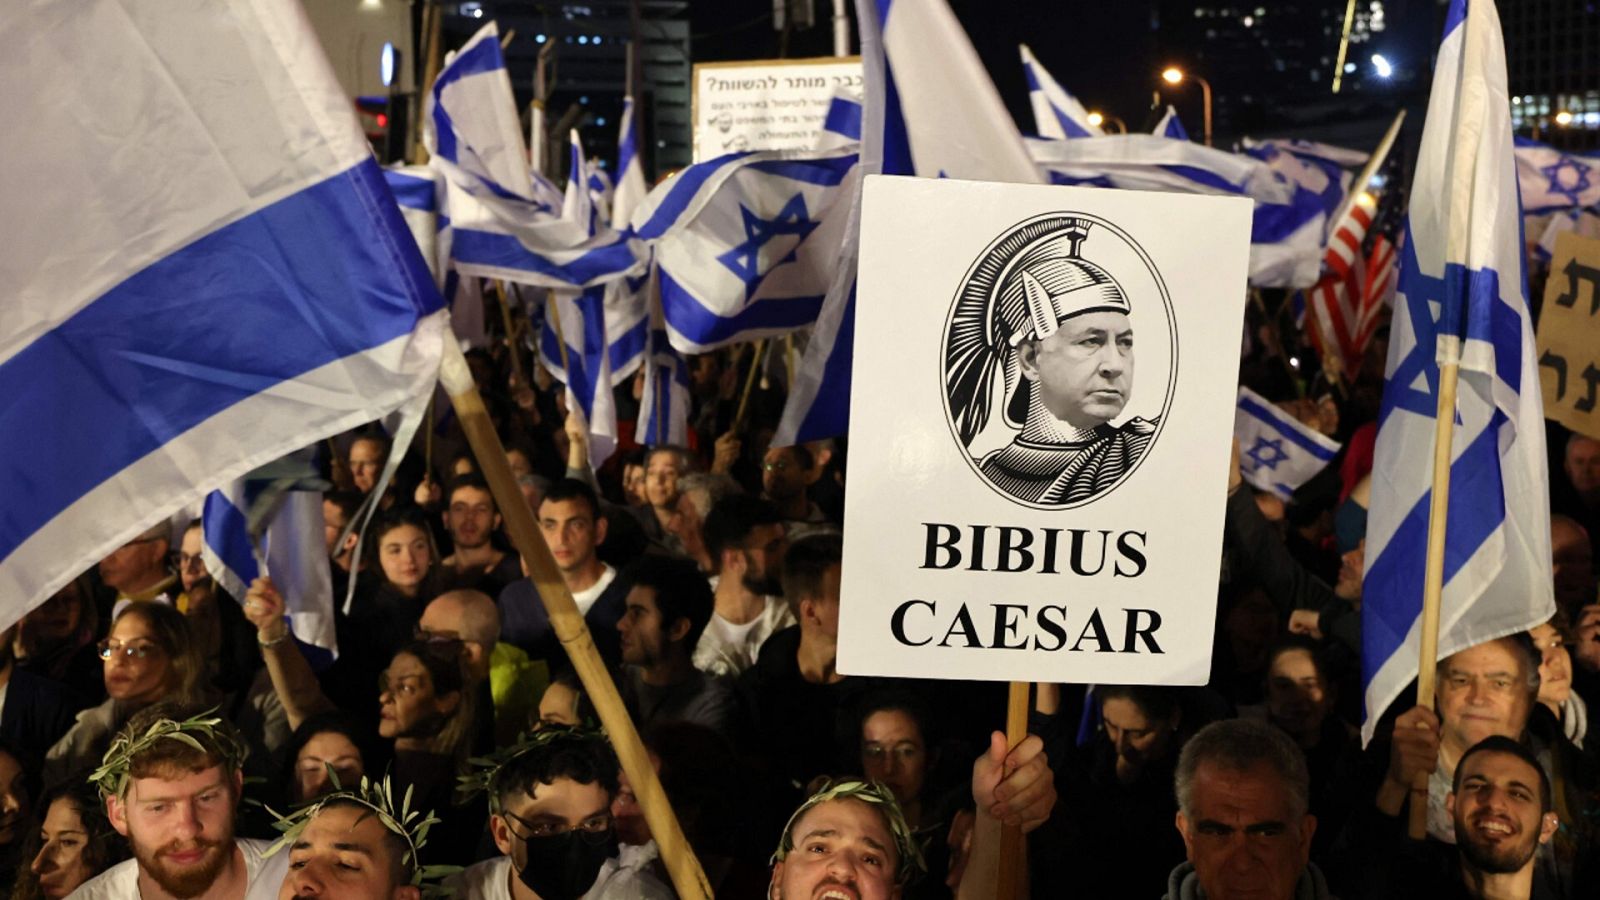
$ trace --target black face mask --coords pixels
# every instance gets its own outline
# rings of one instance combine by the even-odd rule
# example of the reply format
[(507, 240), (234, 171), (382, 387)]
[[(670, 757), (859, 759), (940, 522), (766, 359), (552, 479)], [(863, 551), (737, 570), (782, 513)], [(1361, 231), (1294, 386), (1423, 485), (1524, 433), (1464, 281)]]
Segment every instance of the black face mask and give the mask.
[(544, 900), (578, 900), (593, 886), (604, 862), (616, 854), (615, 832), (609, 831), (602, 834), (589, 834), (576, 829), (559, 835), (529, 838), (521, 841), (524, 847), (524, 862), (517, 874), (522, 883)]

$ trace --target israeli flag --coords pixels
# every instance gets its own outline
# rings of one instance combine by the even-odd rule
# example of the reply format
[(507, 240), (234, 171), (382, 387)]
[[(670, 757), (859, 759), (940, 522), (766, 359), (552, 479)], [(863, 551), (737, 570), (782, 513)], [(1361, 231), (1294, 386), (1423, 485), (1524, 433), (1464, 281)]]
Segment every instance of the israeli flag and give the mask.
[(1578, 210), (1563, 210), (1550, 215), (1544, 227), (1538, 232), (1539, 236), (1534, 252), (1535, 256), (1548, 263), (1552, 260), (1555, 252), (1557, 239), (1561, 233), (1572, 232), (1591, 239), (1600, 238), (1600, 217), (1586, 211)]
[[(219, 587), (240, 602), (252, 580), (269, 575), (285, 600), (290, 626), (298, 642), (327, 651), (330, 657), (337, 654), (329, 555), (325, 537), (321, 491), (289, 488), (267, 509), (261, 509), (263, 495), (273, 490), (271, 481), (243, 478), (207, 495), (202, 511), (203, 556), (207, 569)], [(264, 522), (252, 522), (252, 514), (267, 516)]]
[(1316, 475), (1334, 459), (1342, 445), (1299, 422), (1296, 418), (1247, 388), (1241, 387), (1239, 391), (1234, 432), (1240, 448), (1240, 469), (1244, 480), (1257, 489), (1271, 492), (1286, 500), (1302, 485)]
[[(860, 172), (1027, 183), (1044, 180), (960, 24), (943, 0), (856, 0), (867, 95), (863, 106)], [(850, 185), (846, 233), (836, 249), (839, 259), (772, 442), (776, 447), (844, 434), (847, 430), (853, 335), (860, 192), (858, 184)]]
[(1082, 104), (1064, 90), (1048, 71), (1042, 66), (1026, 44), (1020, 44), (1019, 48), (1038, 135), (1043, 138), (1058, 139), (1102, 136), (1105, 132), (1089, 122), (1089, 114)]
[(445, 298), (450, 310), (450, 326), (457, 339), (471, 346), (487, 346), (487, 340), (481, 291), (477, 278), (462, 279), (450, 264), (450, 251), (453, 232), (443, 205), (446, 193), (446, 186), (438, 171), (428, 166), (396, 166), (385, 169), (384, 174), (409, 229)]
[(299, 3), (282, 0), (174, 0), (149, 4), (83, 0), (41, 11), (9, 8), (0, 18), (0, 40), (15, 51), (0, 57), (14, 118), (29, 125), (0, 132), (0, 152), (16, 182), (42, 188), (7, 191), (0, 200), (0, 219), (18, 224), (0, 245), (7, 300), (0, 336), (0, 481), (8, 487), (0, 521), (0, 628), (149, 526), (198, 503), (212, 490), (299, 447), (415, 404), (434, 385), (445, 329), (438, 290)]
[(1054, 183), (1173, 192), (1247, 196), (1254, 200), (1249, 282), (1256, 287), (1309, 288), (1319, 277), (1330, 208), (1327, 198), (1284, 176), (1262, 160), (1156, 135), (1120, 135), (1067, 141), (1029, 140), (1028, 150)]
[(586, 186), (580, 178), (584, 216), (566, 216), (571, 190), (559, 210), (552, 210), (551, 190), (531, 173), (496, 27), (491, 21), (462, 48), (448, 55), (432, 90), (425, 96), (424, 141), (430, 152), (430, 164), (440, 171), (448, 186), (445, 204), (452, 231), (450, 253), (453, 266), (463, 275), (492, 278), (540, 287), (578, 289), (643, 272), (644, 266), (625, 234), (596, 226)]
[(1172, 105), (1168, 105), (1164, 114), (1152, 131), (1153, 134), (1166, 138), (1184, 141), (1190, 140), (1189, 135), (1179, 119), (1175, 109)]
[(1515, 156), (1517, 180), (1524, 211), (1530, 213), (1589, 207), (1600, 204), (1600, 156), (1585, 156), (1567, 153), (1539, 142), (1517, 136), (1515, 140)]
[(642, 160), (639, 154), (639, 142), (634, 99), (630, 96), (625, 96), (618, 145), (617, 181), (611, 203), (611, 219), (619, 227), (625, 227), (631, 220), (633, 213), (644, 200), (649, 191), (649, 185), (643, 170)]
[(1362, 609), (1366, 741), (1382, 713), (1417, 675), (1425, 559), (1427, 555), (1435, 422), (1441, 363), (1459, 363), (1459, 387), (1454, 420), (1438, 657), (1545, 622), (1554, 613), (1543, 411), (1524, 272), (1503, 42), (1495, 7), (1487, 0), (1453, 0), (1448, 11), (1413, 183), (1375, 452)]
[(688, 167), (652, 193), (634, 215), (632, 230), (639, 239), (653, 242), (666, 325), (672, 344), (684, 353), (700, 353), (719, 346), (786, 333), (815, 322), (830, 278), (838, 263), (858, 155), (852, 149), (830, 151), (773, 151), (732, 154)]
[(614, 451), (618, 435), (609, 347), (606, 334), (606, 306), (609, 294), (618, 290), (618, 283), (614, 282), (577, 291), (552, 291), (545, 307), (545, 324), (540, 333), (540, 357), (547, 369), (566, 386), (567, 408), (579, 413), (589, 434), (589, 457), (591, 466), (597, 470)]
[(600, 228), (611, 228), (612, 214), (612, 202), (615, 191), (615, 186), (610, 175), (600, 163), (599, 159), (588, 159), (585, 164), (586, 183), (596, 222)]
[(644, 372), (644, 385), (635, 433), (640, 444), (651, 447), (665, 445), (686, 446), (688, 438), (688, 415), (690, 404), (689, 380), (685, 358), (672, 345), (668, 338), (663, 315), (658, 300), (651, 309), (649, 325), (649, 346)]

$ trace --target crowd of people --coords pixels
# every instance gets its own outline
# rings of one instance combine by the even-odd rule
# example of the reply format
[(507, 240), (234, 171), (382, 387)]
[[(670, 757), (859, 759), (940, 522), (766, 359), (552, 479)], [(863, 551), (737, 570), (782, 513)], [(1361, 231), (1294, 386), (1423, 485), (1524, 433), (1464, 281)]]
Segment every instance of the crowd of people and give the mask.
[[(769, 446), (784, 392), (781, 364), (740, 402), (750, 354), (736, 347), (692, 359), (689, 446), (638, 447), (627, 433), (600, 472), (590, 469), (586, 432), (548, 376), (516, 371), (505, 346), (468, 355), (510, 466), (715, 894), (732, 898), (980, 898), (994, 896), (1003, 824), (1027, 833), (1026, 889), (1033, 897), (1199, 898), (1600, 897), (1600, 737), (1586, 730), (1600, 683), (1600, 614), (1592, 559), (1600, 528), (1600, 441), (1552, 428), (1552, 574), (1559, 610), (1550, 622), (1458, 652), (1440, 663), (1436, 701), (1403, 697), (1361, 747), (1360, 614), (1365, 526), (1383, 346), (1366, 369), (1301, 385), (1270, 325), (1260, 323), (1241, 380), (1344, 445), (1337, 460), (1286, 502), (1229, 473), (1222, 583), (1193, 589), (1217, 597), (1215, 654), (1208, 686), (1034, 685), (1028, 740), (1007, 750), (1005, 684), (864, 677), (837, 671), (846, 441)], [(0, 878), (17, 898), (415, 897), (444, 888), (465, 899), (556, 900), (675, 897), (650, 827), (522, 560), (503, 531), (499, 502), (449, 414), (390, 467), (391, 440), (372, 426), (321, 446), (327, 555), (336, 608), (337, 658), (305, 642), (287, 614), (296, 602), (266, 577), (230, 597), (206, 569), (201, 521), (154, 525), (30, 612), (0, 639)], [(1427, 804), (1427, 839), (1407, 837), (1410, 805)], [(625, 422), (638, 397), (624, 386), (616, 395)]]

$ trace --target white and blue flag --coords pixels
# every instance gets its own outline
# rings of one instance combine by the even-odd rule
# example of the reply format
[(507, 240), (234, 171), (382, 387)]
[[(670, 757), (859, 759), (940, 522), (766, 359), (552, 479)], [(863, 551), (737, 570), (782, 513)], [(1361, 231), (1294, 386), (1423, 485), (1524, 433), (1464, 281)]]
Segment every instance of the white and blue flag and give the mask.
[(1103, 136), (1104, 131), (1089, 122), (1089, 113), (1078, 100), (1068, 94), (1040, 63), (1026, 44), (1020, 44), (1019, 48), (1038, 136), (1053, 139)]
[(853, 147), (832, 151), (771, 151), (731, 154), (688, 167), (654, 191), (632, 217), (633, 232), (639, 239), (653, 242), (666, 327), (673, 344), (683, 353), (698, 353), (727, 344), (783, 334), (814, 323), (839, 258), (857, 162)]
[[(866, 93), (862, 116), (861, 172), (1035, 184), (1044, 180), (963, 29), (943, 0), (857, 0)], [(776, 447), (841, 435), (847, 431), (853, 337), (860, 192), (858, 183), (850, 185), (846, 235), (836, 247), (839, 259), (772, 443)]]
[(42, 188), (5, 192), (0, 217), (15, 224), (0, 247), (6, 297), (0, 344), (0, 481), (7, 491), (0, 519), (0, 627), (6, 626), (114, 549), (234, 478), (298, 448), (424, 400), (435, 382), (445, 328), (438, 291), (301, 6), (291, 0), (136, 3), (84, 0), (51, 8), (11, 4), (0, 10), (1, 70), (12, 99), (10, 113), (29, 126), (0, 132), (0, 153), (17, 182)]
[(586, 214), (572, 219), (551, 206), (550, 190), (531, 171), (497, 31), (491, 21), (461, 49), (450, 54), (425, 102), (424, 141), (430, 152), (430, 163), (441, 171), (449, 187), (444, 207), (452, 230), (450, 250), (453, 266), (462, 274), (492, 278), (540, 287), (579, 289), (632, 274), (638, 276), (645, 270), (625, 234), (595, 226), (586, 183), (580, 178)]
[(1440, 657), (1542, 623), (1554, 614), (1544, 422), (1534, 338), (1527, 301), (1503, 42), (1494, 5), (1488, 0), (1454, 0), (1448, 9), (1412, 189), (1375, 452), (1362, 605), (1365, 705), (1364, 739), (1370, 740), (1376, 721), (1418, 673), (1424, 571), (1428, 541), (1435, 421), (1442, 363), (1459, 363), (1438, 651)]
[(650, 447), (665, 445), (686, 446), (688, 438), (688, 415), (690, 404), (689, 380), (685, 358), (670, 343), (658, 300), (653, 300), (650, 311), (648, 351), (645, 360), (643, 388), (635, 433), (638, 443)]
[(1240, 470), (1244, 480), (1259, 490), (1268, 491), (1286, 500), (1302, 485), (1323, 470), (1336, 457), (1341, 445), (1302, 423), (1295, 417), (1249, 389), (1241, 386), (1238, 397), (1234, 433), (1240, 448)]
[(1171, 139), (1186, 141), (1190, 140), (1189, 136), (1177, 114), (1175, 107), (1169, 104), (1164, 114), (1153, 129), (1152, 134)]
[(862, 118), (862, 100), (859, 95), (845, 88), (838, 88), (830, 98), (816, 149), (825, 151), (858, 145), (861, 140)]
[(1064, 141), (1028, 140), (1028, 150), (1053, 183), (1174, 192), (1248, 196), (1256, 203), (1253, 211), (1249, 282), (1256, 287), (1311, 287), (1319, 278), (1329, 211), (1328, 198), (1288, 178), (1261, 159), (1155, 135), (1132, 134)]
[(334, 622), (334, 602), (320, 491), (258, 478), (241, 478), (206, 496), (202, 514), (203, 555), (208, 571), (219, 586), (236, 600), (242, 600), (251, 581), (269, 575), (284, 598), (291, 630), (300, 643), (324, 650), (329, 658), (337, 653)]
[(407, 166), (387, 167), (384, 174), (408, 227), (443, 294), (450, 311), (451, 330), (457, 338), (470, 346), (481, 347), (488, 344), (482, 297), (478, 279), (472, 277), (462, 278), (450, 263), (451, 230), (448, 216), (442, 206), (446, 193), (446, 186), (439, 172), (430, 166)]
[(1587, 156), (1568, 153), (1536, 141), (1517, 137), (1515, 151), (1517, 177), (1523, 209), (1529, 214), (1561, 209), (1575, 209), (1600, 205), (1600, 156)]
[(644, 173), (642, 160), (639, 151), (639, 135), (634, 102), (632, 96), (625, 96), (618, 145), (617, 179), (611, 202), (611, 217), (617, 228), (624, 228), (631, 221), (633, 213), (644, 200), (649, 191), (649, 185)]

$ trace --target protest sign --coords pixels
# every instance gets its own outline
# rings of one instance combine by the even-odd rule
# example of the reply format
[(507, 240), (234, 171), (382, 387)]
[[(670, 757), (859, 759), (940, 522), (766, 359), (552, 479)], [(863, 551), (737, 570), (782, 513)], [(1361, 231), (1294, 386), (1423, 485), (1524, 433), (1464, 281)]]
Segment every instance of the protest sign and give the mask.
[(873, 176), (865, 188), (861, 237), (838, 669), (850, 674), (1025, 681), (1200, 684), (1208, 679), (1250, 241), (1251, 203), (1240, 198)]
[(693, 69), (694, 160), (698, 162), (741, 151), (807, 149), (817, 146), (833, 94), (840, 89), (859, 93), (863, 88), (862, 65), (859, 57), (830, 57), (794, 60), (762, 60), (696, 64)]
[(1540, 314), (1537, 337), (1545, 415), (1578, 433), (1600, 439), (1600, 415), (1596, 409), (1600, 380), (1600, 241), (1568, 232), (1558, 235)]

